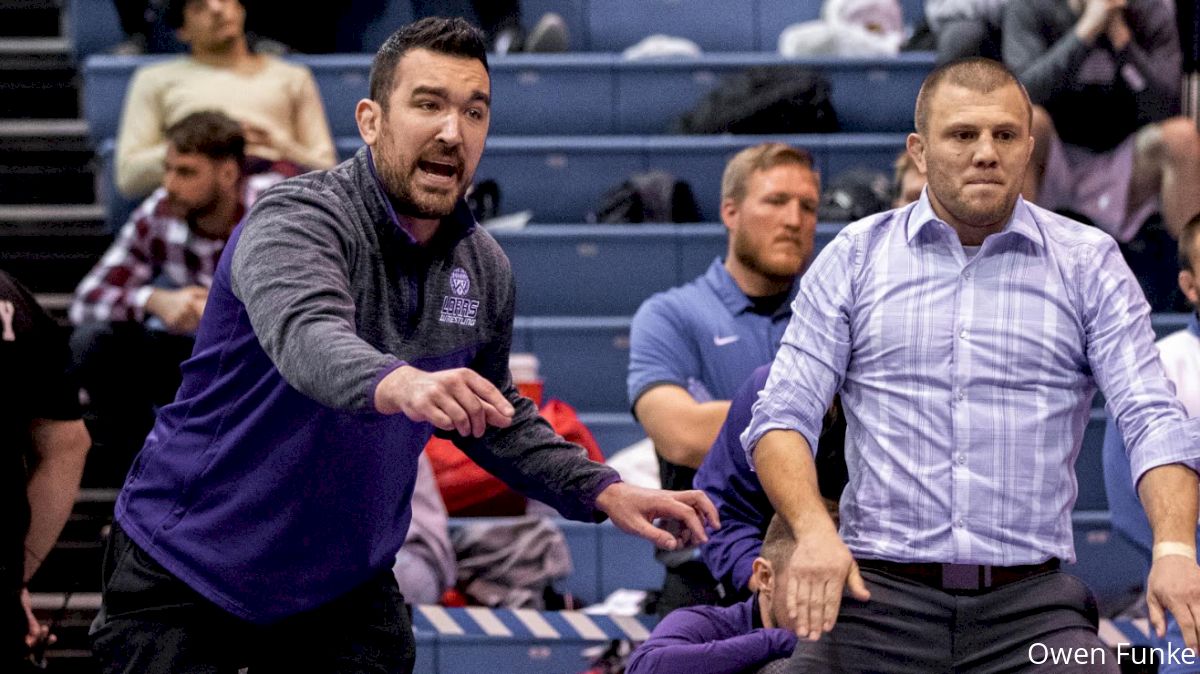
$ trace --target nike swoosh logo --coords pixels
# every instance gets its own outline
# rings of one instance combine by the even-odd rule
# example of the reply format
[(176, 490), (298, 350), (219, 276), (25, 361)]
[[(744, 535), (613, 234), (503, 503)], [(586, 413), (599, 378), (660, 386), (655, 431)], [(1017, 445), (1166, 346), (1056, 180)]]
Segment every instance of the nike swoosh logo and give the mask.
[(736, 335), (726, 336), (727, 337), (714, 336), (713, 341), (714, 345), (719, 346), (725, 346), (739, 341), (740, 336)]

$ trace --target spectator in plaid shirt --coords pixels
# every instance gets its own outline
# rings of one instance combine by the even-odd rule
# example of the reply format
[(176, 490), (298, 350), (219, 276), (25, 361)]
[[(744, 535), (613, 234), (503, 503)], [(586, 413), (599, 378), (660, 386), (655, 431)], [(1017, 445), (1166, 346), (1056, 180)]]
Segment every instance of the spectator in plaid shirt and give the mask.
[(179, 366), (192, 352), (194, 332), (202, 314), (214, 270), (226, 241), (259, 192), (283, 178), (278, 173), (244, 175), (245, 141), (241, 125), (221, 112), (207, 111), (190, 114), (168, 129), (164, 183), (138, 207), (103, 257), (77, 287), (69, 315), (76, 329), (70, 342), (81, 383), (89, 396), (93, 436), (107, 472), (94, 478), (119, 484), (131, 458), (141, 445), (154, 420), (154, 407), (171, 401), (180, 382)]

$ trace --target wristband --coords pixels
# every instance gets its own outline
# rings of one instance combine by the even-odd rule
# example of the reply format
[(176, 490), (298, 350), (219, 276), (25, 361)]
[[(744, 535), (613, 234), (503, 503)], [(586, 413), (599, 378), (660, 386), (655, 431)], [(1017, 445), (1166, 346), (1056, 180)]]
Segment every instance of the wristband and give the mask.
[(1162, 557), (1176, 555), (1186, 557), (1194, 561), (1196, 558), (1196, 548), (1194, 544), (1170, 541), (1158, 543), (1153, 546), (1152, 558), (1155, 562)]

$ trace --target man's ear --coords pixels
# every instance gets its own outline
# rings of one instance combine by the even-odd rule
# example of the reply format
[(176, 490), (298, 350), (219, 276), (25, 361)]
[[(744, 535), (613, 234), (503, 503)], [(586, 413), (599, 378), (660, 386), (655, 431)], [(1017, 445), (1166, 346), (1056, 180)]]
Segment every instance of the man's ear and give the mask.
[(373, 147), (379, 136), (381, 126), (383, 122), (383, 111), (378, 102), (368, 99), (362, 99), (356, 104), (355, 116), (360, 136), (366, 145)]
[(925, 148), (924, 138), (918, 133), (910, 133), (906, 140), (906, 150), (912, 160), (918, 169), (923, 175), (927, 175), (925, 158), (924, 154)]
[(1191, 305), (1195, 306), (1200, 305), (1200, 288), (1197, 283), (1197, 278), (1194, 272), (1188, 269), (1184, 269), (1179, 272), (1178, 279), (1178, 285)]
[(752, 564), (752, 572), (749, 583), (750, 589), (760, 593), (770, 593), (773, 589), (774, 574), (771, 562), (760, 556), (755, 558)]
[(720, 210), (720, 217), (727, 230), (732, 230), (737, 214), (739, 207), (739, 203), (730, 198), (722, 199)]
[(232, 189), (236, 186), (241, 176), (241, 168), (235, 160), (228, 159), (221, 162), (218, 166), (218, 177), (224, 187)]

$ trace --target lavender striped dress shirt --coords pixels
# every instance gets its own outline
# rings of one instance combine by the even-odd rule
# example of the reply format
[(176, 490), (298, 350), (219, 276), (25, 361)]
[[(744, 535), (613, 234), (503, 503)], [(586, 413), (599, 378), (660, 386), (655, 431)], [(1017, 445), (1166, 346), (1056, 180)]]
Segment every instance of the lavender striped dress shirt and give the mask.
[(1080, 448), (1092, 398), (1100, 387), (1127, 443), (1135, 479), (1152, 467), (1173, 463), (1200, 466), (1200, 418), (1189, 421), (1160, 365), (1145, 299), (1111, 236), (1019, 200), (1003, 231), (987, 238), (977, 254), (969, 258), (951, 227), (937, 219), (924, 193), (917, 203), (848, 225), (823, 251), (803, 277), (783, 343), (741, 441), (750, 455), (762, 434), (775, 429), (797, 430), (815, 451), (823, 414), (839, 389), (848, 424), (845, 449), (850, 479), (842, 498), (840, 534), (856, 558), (1003, 565), (1039, 563), (1050, 558), (1075, 561), (1070, 513), (1078, 491), (1073, 466)]

